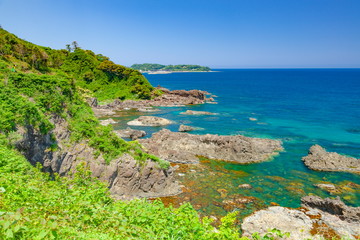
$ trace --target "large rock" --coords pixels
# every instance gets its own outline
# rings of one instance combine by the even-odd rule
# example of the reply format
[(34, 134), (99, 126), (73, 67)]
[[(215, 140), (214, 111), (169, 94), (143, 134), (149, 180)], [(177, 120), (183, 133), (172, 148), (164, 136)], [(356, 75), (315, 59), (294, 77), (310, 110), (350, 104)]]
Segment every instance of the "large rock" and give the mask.
[(339, 197), (335, 198), (337, 199), (332, 199), (328, 198), (322, 199), (321, 197), (315, 196), (306, 196), (301, 199), (302, 206), (305, 207), (315, 209), (334, 215), (338, 217), (343, 221), (359, 223), (360, 225), (360, 207), (352, 207), (345, 205), (345, 203), (341, 201)]
[(125, 129), (115, 130), (114, 131), (119, 137), (124, 138), (130, 138), (132, 140), (136, 140), (140, 138), (145, 136), (146, 134), (146, 132), (142, 130), (131, 129), (129, 127)]
[(327, 152), (325, 149), (318, 145), (315, 145), (311, 147), (307, 156), (302, 158), (302, 160), (306, 166), (313, 170), (324, 171), (343, 171), (356, 173), (360, 173), (360, 159), (358, 159), (351, 157), (344, 156), (334, 152)]
[[(96, 150), (90, 147), (86, 141), (75, 143), (70, 141), (70, 132), (66, 121), (59, 117), (51, 119), (55, 127), (52, 131), (44, 135), (34, 130), (31, 126), (19, 129), (18, 133), (22, 135), (22, 139), (17, 142), (16, 146), (32, 164), (41, 163), (45, 171), (53, 173), (55, 172), (62, 176), (68, 175), (75, 171), (77, 165), (82, 162), (86, 162), (92, 172), (92, 176), (107, 182), (111, 193), (117, 198), (122, 199), (129, 199), (137, 197), (157, 197), (173, 195), (180, 193), (181, 189), (179, 184), (175, 179), (174, 168), (162, 169), (159, 167), (158, 163), (151, 160), (147, 160), (141, 164), (129, 154), (125, 153), (121, 156), (107, 163), (101, 154), (95, 154)], [(49, 151), (53, 144), (57, 144), (57, 150)]]
[(142, 116), (138, 118), (127, 123), (128, 125), (137, 126), (161, 126), (168, 125), (172, 123), (170, 120), (164, 118), (152, 116)]
[(277, 154), (277, 151), (283, 150), (280, 141), (267, 139), (252, 138), (239, 135), (235, 136), (223, 136), (207, 134), (205, 135), (195, 135), (186, 133), (172, 132), (166, 129), (162, 129), (161, 131), (153, 134), (151, 138), (139, 140), (148, 152), (161, 158), (172, 162), (183, 163), (198, 163), (198, 156), (203, 156), (207, 158), (220, 160), (231, 161), (244, 164), (260, 162), (264, 161)]
[(275, 228), (279, 230), (283, 233), (290, 232), (290, 237), (285, 239), (301, 240), (304, 239), (313, 239), (313, 236), (311, 234), (312, 224), (312, 220), (306, 215), (302, 212), (298, 210), (290, 209), (278, 206), (274, 206), (267, 209), (258, 211), (251, 215), (245, 218), (241, 226), (244, 236), (250, 237), (254, 233), (258, 233), (262, 235), (266, 234), (270, 230)]
[(349, 239), (357, 239), (360, 234), (360, 207), (350, 207), (345, 205), (339, 198), (335, 199), (323, 199), (317, 196), (306, 196), (301, 199), (302, 204), (302, 208), (296, 209), (292, 209), (281, 207), (270, 207), (267, 209), (258, 211), (245, 218), (242, 225), (243, 234), (246, 236), (250, 236), (257, 231), (262, 236), (270, 230), (275, 228), (280, 230), (282, 233), (289, 232), (291, 237), (285, 239), (338, 239), (342, 238)]
[(309, 210), (305, 213), (312, 216), (314, 222), (313, 226), (315, 231), (317, 226), (322, 226), (322, 230), (317, 232), (324, 232), (324, 229), (329, 228), (328, 232), (333, 231), (337, 236), (344, 237), (347, 239), (357, 239), (360, 235), (360, 207), (352, 207), (345, 205), (338, 196), (336, 199), (327, 198), (323, 199), (317, 196), (306, 196), (301, 199), (302, 207), (303, 207)]
[[(188, 90), (190, 91), (182, 90), (177, 90), (171, 91), (167, 89), (163, 88), (157, 88), (163, 92), (162, 96), (158, 96), (153, 99), (149, 100), (142, 100), (138, 101), (132, 100), (123, 100), (125, 101), (118, 100), (114, 100), (114, 102), (104, 105), (98, 106), (100, 105), (94, 104), (92, 105), (95, 113), (99, 116), (103, 112), (99, 109), (115, 110), (130, 109), (141, 109), (139, 110), (147, 109), (147, 111), (152, 111), (148, 108), (158, 106), (162, 107), (179, 106), (199, 104), (202, 104), (206, 102), (212, 101), (213, 99), (205, 97), (210, 94), (204, 91), (198, 90)], [(103, 111), (106, 113), (109, 111)]]

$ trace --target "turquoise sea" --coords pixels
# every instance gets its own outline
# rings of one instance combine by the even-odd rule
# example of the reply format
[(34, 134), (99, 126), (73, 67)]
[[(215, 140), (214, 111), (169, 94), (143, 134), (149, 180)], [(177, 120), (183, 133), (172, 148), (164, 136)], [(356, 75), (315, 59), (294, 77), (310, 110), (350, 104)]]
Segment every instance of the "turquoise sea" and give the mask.
[[(323, 197), (339, 195), (346, 203), (355, 206), (360, 206), (360, 175), (348, 173), (326, 172), (318, 172), (307, 169), (300, 159), (307, 154), (309, 148), (314, 144), (319, 144), (328, 150), (360, 158), (360, 69), (219, 69), (208, 73), (177, 73), (158, 75), (145, 75), (154, 87), (160, 85), (169, 89), (199, 89), (207, 91), (216, 96), (217, 104), (207, 104), (192, 106), (165, 108), (159, 108), (159, 112), (146, 114), (168, 118), (177, 123), (166, 127), (175, 132), (181, 123), (201, 128), (191, 133), (198, 134), (212, 134), (231, 135), (240, 134), (248, 136), (278, 139), (282, 141), (285, 150), (272, 160), (264, 163), (246, 165), (209, 161), (205, 161), (199, 166), (189, 167), (182, 178), (189, 191), (182, 195), (184, 199), (190, 201), (198, 209), (209, 214), (223, 214), (224, 210), (220, 205), (223, 200), (237, 195), (258, 197), (258, 203), (247, 205), (243, 210), (244, 214), (256, 208), (260, 208), (273, 202), (283, 206), (300, 207), (300, 197), (309, 194), (315, 194)], [(137, 112), (124, 112), (118, 117), (119, 123), (114, 128), (125, 128), (126, 122), (142, 114)], [(220, 113), (214, 116), (192, 116), (178, 114), (187, 109)], [(312, 185), (318, 183), (333, 183), (339, 188), (338, 192), (331, 194)], [(243, 183), (249, 183), (255, 187), (248, 190), (240, 189), (236, 186)], [(149, 135), (161, 128), (155, 127), (136, 127), (146, 130)]]

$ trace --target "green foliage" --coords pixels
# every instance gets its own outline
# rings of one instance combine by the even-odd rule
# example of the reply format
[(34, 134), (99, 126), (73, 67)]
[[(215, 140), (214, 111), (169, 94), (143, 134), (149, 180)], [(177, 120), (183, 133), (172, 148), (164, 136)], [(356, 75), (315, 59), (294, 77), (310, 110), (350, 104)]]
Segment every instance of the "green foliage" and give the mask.
[(115, 64), (109, 60), (109, 58), (100, 54), (95, 55), (92, 51), (79, 48), (77, 43), (73, 41), (71, 49), (70, 44), (67, 45), (68, 50), (56, 50), (46, 47), (41, 47), (21, 39), (3, 29), (0, 29), (0, 69), (9, 68), (9, 67), (15, 71), (52, 74), (56, 73), (64, 77), (66, 76), (76, 80), (75, 84), (84, 88), (90, 89), (99, 100), (104, 100), (120, 98), (121, 99), (150, 99), (153, 88), (144, 76), (137, 71), (120, 65)]
[(171, 71), (175, 72), (188, 71), (208, 71), (212, 70), (208, 67), (201, 66), (197, 65), (167, 65), (155, 64), (145, 63), (143, 64), (134, 64), (130, 67), (132, 68), (141, 71)]
[(209, 218), (199, 219), (197, 212), (187, 203), (176, 209), (172, 207), (166, 208), (160, 201), (150, 202), (144, 200), (136, 200), (125, 202), (113, 200), (110, 196), (108, 190), (104, 184), (95, 179), (91, 178), (91, 173), (85, 163), (79, 164), (72, 178), (67, 178), (56, 176), (52, 177), (31, 166), (21, 155), (1, 144), (0, 151), (0, 239), (210, 239), (239, 239), (237, 231), (231, 227), (233, 216), (227, 218), (217, 231), (211, 226)]

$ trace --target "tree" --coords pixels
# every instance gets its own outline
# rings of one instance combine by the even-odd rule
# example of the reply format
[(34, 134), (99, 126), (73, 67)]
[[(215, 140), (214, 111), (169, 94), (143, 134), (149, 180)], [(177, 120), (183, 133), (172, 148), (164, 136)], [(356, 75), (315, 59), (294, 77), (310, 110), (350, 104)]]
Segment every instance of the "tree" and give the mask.
[(66, 44), (66, 48), (70, 53), (71, 51), (71, 45), (70, 44)]
[(80, 48), (77, 42), (75, 41), (72, 42), (73, 50), (79, 49)]

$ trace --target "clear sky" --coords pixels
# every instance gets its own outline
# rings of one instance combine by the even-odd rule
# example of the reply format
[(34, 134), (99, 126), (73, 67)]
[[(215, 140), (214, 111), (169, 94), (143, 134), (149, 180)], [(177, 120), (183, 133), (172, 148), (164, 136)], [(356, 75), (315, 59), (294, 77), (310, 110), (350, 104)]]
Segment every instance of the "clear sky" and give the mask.
[(213, 67), (236, 68), (290, 67), (360, 67), (360, 0), (177, 0), (23, 0), (0, 0), (0, 24), (5, 29), (28, 41), (58, 49), (75, 40), (79, 43), (80, 47), (108, 56), (117, 63), (129, 66), (134, 63), (197, 64)]

